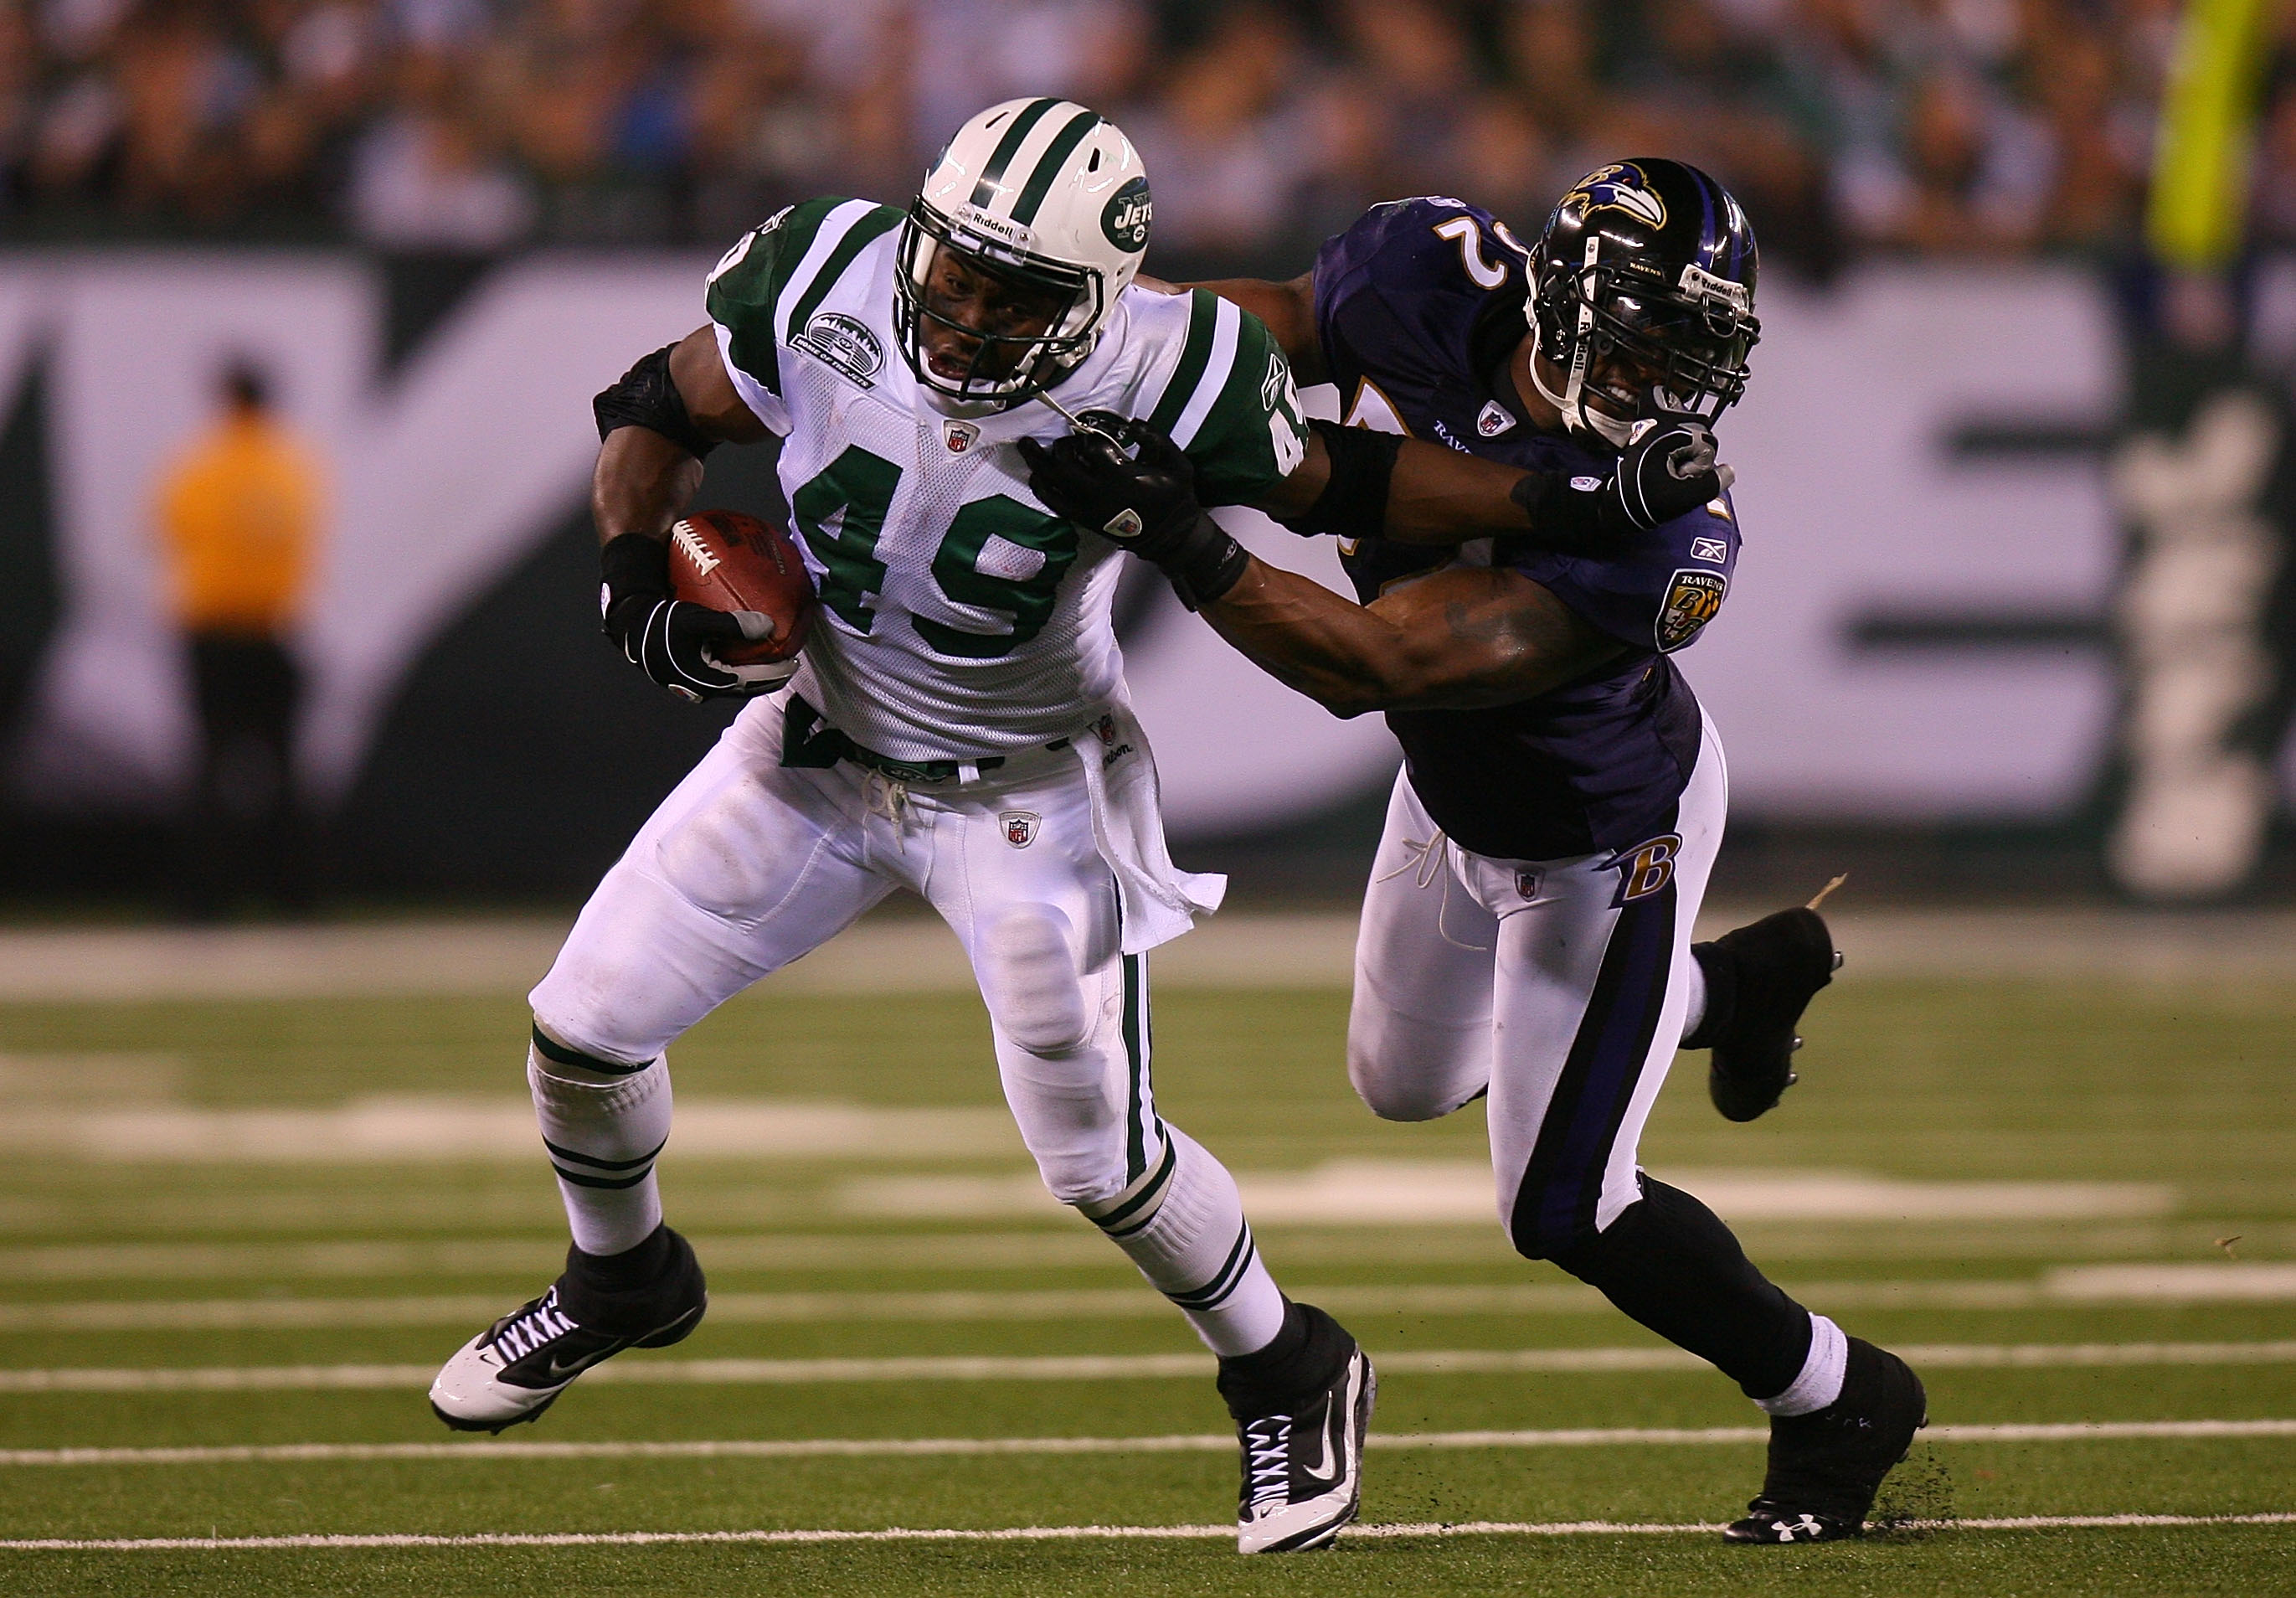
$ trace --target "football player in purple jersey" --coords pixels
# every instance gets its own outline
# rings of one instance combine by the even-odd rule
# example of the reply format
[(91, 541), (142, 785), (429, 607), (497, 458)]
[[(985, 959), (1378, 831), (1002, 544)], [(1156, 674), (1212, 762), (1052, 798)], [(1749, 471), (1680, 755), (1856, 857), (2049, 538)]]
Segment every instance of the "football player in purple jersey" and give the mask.
[[(1349, 1045), (1349, 1075), (1369, 1106), (1389, 1119), (1435, 1118), (1487, 1094), (1500, 1213), (1517, 1249), (1593, 1283), (1628, 1316), (1718, 1366), (1773, 1418), (1767, 1480), (1729, 1538), (1766, 1544), (1858, 1536), (1882, 1480), (1927, 1420), (1923, 1386), (1905, 1363), (1796, 1303), (1754, 1268), (1724, 1223), (1695, 1198), (1640, 1172), (1637, 1140), (1677, 1046), (1712, 1049), (1711, 1096), (1733, 1120), (1760, 1116), (1791, 1083), (1795, 1024), (1838, 960), (1816, 907), (1782, 912), (1704, 945), (1690, 940), (1726, 812), (1727, 772), (1717, 733), (1672, 660), (1717, 614), (1729, 590), (1741, 536), (1709, 424), (1742, 394), (1757, 324), (1755, 238), (1740, 205), (1706, 173), (1669, 160), (1635, 160), (1596, 169), (1563, 196), (1533, 249), (1488, 212), (1448, 197), (1381, 204), (1321, 249), (1313, 271), (1293, 281), (1210, 284), (1264, 320), (1303, 380), (1337, 385), (1344, 424), (1320, 423), (1332, 480), (1294, 531), (1337, 533), (1360, 604), (1248, 556), (1196, 505), (1185, 457), (1136, 424), (1023, 447), (1046, 503), (1160, 565), (1219, 634), (1269, 672), (1344, 717), (1382, 710), (1406, 751), (1363, 910)], [(1513, 492), (1537, 534), (1456, 545), (1398, 536), (1381, 514), (1387, 475), (1406, 435), (1525, 469)], [(1710, 474), (1717, 492), (1685, 514), (1665, 488)]]

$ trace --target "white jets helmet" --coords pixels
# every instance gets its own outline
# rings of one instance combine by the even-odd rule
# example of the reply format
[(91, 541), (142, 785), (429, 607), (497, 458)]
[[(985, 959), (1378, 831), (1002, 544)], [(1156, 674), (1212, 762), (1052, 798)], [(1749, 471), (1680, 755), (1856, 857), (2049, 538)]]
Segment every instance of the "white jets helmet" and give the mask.
[[(1143, 164), (1128, 138), (1099, 114), (1065, 99), (1013, 99), (981, 111), (962, 126), (931, 167), (902, 230), (898, 252), (897, 327), (904, 354), (922, 384), (951, 400), (1007, 408), (1054, 384), (1088, 356), (1144, 257), (1153, 210)], [(945, 248), (985, 272), (1050, 294), (1061, 308), (1041, 335), (981, 341), (961, 377), (934, 371), (921, 342), (926, 323), (939, 323), (977, 338), (977, 331), (936, 313), (927, 301), (935, 251)]]

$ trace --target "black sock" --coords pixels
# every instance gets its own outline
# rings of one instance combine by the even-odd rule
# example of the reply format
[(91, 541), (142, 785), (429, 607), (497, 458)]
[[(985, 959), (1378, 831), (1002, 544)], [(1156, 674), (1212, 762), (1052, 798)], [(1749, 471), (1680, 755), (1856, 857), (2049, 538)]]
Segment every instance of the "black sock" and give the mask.
[(674, 1256), (672, 1234), (665, 1224), (659, 1224), (641, 1243), (626, 1251), (610, 1255), (592, 1255), (570, 1246), (567, 1271), (580, 1277), (587, 1287), (603, 1293), (622, 1293), (652, 1285), (668, 1267)]
[(1644, 1176), (1642, 1199), (1627, 1208), (1609, 1228), (1553, 1256), (1555, 1264), (1603, 1291), (1613, 1305), (1641, 1324), (1720, 1368), (1753, 1399), (1774, 1397), (1795, 1381), (1807, 1358), (1812, 1335), (1808, 1313), (1754, 1268), (1728, 1227), (1710, 1208), (1686, 1192)]
[(1247, 1355), (1220, 1358), (1217, 1385), (1233, 1417), (1240, 1422), (1290, 1410), (1334, 1382), (1356, 1346), (1353, 1338), (1324, 1312), (1316, 1306), (1287, 1301), (1283, 1326), (1267, 1347)]

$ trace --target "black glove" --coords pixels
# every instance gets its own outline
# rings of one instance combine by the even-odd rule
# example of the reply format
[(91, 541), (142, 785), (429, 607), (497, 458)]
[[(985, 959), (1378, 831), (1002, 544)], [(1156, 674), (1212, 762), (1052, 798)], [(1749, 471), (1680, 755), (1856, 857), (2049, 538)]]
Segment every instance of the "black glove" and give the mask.
[(1144, 423), (1103, 411), (1087, 411), (1079, 419), (1081, 428), (1048, 444), (1025, 437), (1017, 444), (1030, 471), (1030, 487), (1054, 514), (1097, 531), (1165, 572), (1187, 608), (1197, 610), (1222, 597), (1242, 574), (1251, 557), (1201, 507), (1196, 498), (1193, 464), (1169, 438)]
[(662, 540), (629, 532), (612, 540), (602, 549), (602, 615), (603, 630), (625, 657), (657, 683), (691, 703), (711, 697), (743, 697), (773, 690), (795, 672), (796, 661), (731, 668), (714, 658), (709, 647), (770, 637), (771, 622), (758, 613), (739, 615), (668, 597), (668, 548)]
[(1511, 497), (1530, 515), (1533, 540), (1570, 548), (1609, 548), (1635, 532), (1649, 531), (1719, 498), (1734, 481), (1734, 470), (1717, 461), (1718, 446), (1710, 427), (1702, 419), (1677, 413), (1661, 413), (1640, 421), (1608, 476), (1600, 477), (1556, 472), (1532, 472), (1516, 485)]
[(1718, 462), (1718, 443), (1709, 424), (1695, 416), (1662, 412), (1637, 423), (1626, 449), (1621, 453), (1613, 479), (1620, 515), (1635, 529), (1648, 531), (1721, 497), (1734, 481), (1734, 470)]

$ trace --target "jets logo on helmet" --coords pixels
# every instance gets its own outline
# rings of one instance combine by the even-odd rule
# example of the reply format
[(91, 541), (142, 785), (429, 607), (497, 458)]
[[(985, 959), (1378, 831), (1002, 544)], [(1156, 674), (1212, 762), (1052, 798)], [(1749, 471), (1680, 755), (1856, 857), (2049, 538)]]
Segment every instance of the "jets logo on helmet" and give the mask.
[[(1733, 196), (1704, 171), (1669, 160), (1638, 159), (1599, 166), (1567, 192), (1550, 217), (1533, 257), (1528, 312), (1537, 345), (1530, 375), (1542, 394), (1560, 409), (1567, 426), (1623, 447), (1636, 418), (1654, 408), (1693, 413), (1710, 422), (1742, 396), (1748, 375), (1746, 357), (1760, 335), (1753, 308), (1759, 257), (1751, 224)], [(1547, 375), (1558, 367), (1563, 375), (1558, 388)]]
[[(1120, 129), (1087, 108), (1063, 99), (1011, 100), (979, 113), (957, 130), (929, 170), (903, 228), (898, 254), (896, 323), (904, 355), (922, 385), (948, 400), (1002, 409), (1052, 387), (1088, 358), (1144, 254), (1153, 210), (1141, 159)], [(947, 256), (995, 280), (1040, 312), (1027, 331), (983, 328), (936, 304), (935, 264)]]
[(1130, 180), (1111, 198), (1103, 213), (1102, 223), (1106, 237), (1121, 251), (1144, 251), (1154, 210), (1145, 178), (1142, 177)]
[(1652, 228), (1663, 228), (1668, 214), (1664, 200), (1650, 187), (1640, 168), (1633, 162), (1608, 164), (1586, 176), (1566, 196), (1563, 203), (1581, 202), (1587, 211), (1619, 210)]

